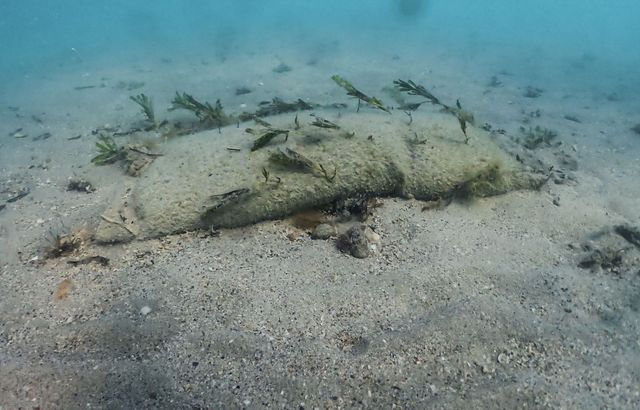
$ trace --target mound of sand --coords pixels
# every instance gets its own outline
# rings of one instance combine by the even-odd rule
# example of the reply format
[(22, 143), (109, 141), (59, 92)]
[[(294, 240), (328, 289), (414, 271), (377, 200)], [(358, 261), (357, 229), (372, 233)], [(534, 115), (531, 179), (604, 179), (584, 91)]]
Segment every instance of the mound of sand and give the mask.
[[(200, 133), (171, 140), (162, 146), (165, 155), (156, 159), (130, 189), (128, 194), (107, 209), (97, 230), (96, 239), (102, 242), (117, 242), (154, 237), (211, 226), (223, 228), (236, 227), (270, 219), (279, 218), (307, 209), (322, 207), (336, 200), (366, 195), (412, 197), (419, 199), (447, 198), (453, 196), (486, 196), (535, 187), (541, 179), (525, 172), (517, 162), (500, 149), (486, 132), (473, 128), (468, 130), (471, 140), (467, 145), (456, 119), (449, 115), (437, 113), (422, 114), (409, 126), (404, 116), (372, 112), (351, 113), (338, 116), (335, 111), (317, 113), (338, 124), (341, 129), (328, 129), (310, 125), (315, 118), (301, 113), (298, 130), (291, 114), (268, 118), (274, 128), (291, 130), (285, 142), (285, 135), (277, 136), (264, 147), (251, 152), (256, 136), (234, 126)], [(274, 162), (272, 157), (281, 153), (301, 154), (308, 165)]]

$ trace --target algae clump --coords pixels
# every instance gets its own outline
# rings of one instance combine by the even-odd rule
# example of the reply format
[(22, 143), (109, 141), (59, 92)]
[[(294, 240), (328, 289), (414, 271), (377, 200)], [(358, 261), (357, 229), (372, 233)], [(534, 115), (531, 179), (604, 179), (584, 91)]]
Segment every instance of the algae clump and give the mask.
[(145, 118), (152, 126), (156, 126), (155, 116), (152, 99), (143, 93), (134, 96), (130, 96), (130, 99), (141, 107), (142, 113), (144, 114)]

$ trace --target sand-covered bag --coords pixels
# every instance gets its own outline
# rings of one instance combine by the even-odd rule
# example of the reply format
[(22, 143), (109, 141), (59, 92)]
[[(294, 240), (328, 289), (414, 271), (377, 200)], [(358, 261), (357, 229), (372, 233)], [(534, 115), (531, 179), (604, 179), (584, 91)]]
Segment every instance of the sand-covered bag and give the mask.
[[(285, 114), (269, 118), (270, 127), (257, 126), (247, 132), (245, 127), (231, 126), (176, 138), (163, 145), (163, 156), (156, 158), (136, 181), (126, 197), (106, 209), (95, 238), (103, 243), (149, 238), (201, 228), (230, 228), (287, 216), (303, 210), (322, 208), (337, 200), (363, 196), (393, 196), (431, 200), (442, 198), (496, 195), (514, 190), (535, 188), (541, 184), (541, 177), (525, 172), (520, 164), (498, 147), (489, 133), (474, 127), (467, 128), (468, 143), (455, 118), (445, 113), (419, 114), (409, 126), (407, 117), (378, 112), (364, 112), (339, 115), (337, 111), (316, 111), (315, 114)], [(264, 138), (271, 130), (277, 135)]]

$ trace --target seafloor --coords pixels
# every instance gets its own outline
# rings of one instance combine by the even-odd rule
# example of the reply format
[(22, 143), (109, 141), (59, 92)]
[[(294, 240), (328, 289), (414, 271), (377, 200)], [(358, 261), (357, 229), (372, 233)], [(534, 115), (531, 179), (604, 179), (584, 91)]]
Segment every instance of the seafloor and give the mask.
[[(107, 57), (102, 61), (78, 62), (45, 75), (26, 75), (5, 88), (0, 108), (0, 408), (357, 408), (640, 408), (640, 182), (640, 144), (638, 106), (623, 68), (610, 69), (595, 56), (557, 59), (538, 49), (517, 63), (503, 55), (457, 55), (439, 49), (419, 56), (399, 50), (355, 57), (337, 49), (332, 53), (232, 53), (225, 55)], [(166, 111), (176, 91), (184, 91), (211, 102), (219, 98), (230, 113), (251, 110), (273, 98), (349, 104), (341, 110), (355, 111), (355, 104), (329, 78), (337, 73), (385, 101), (393, 101), (382, 89), (398, 78), (415, 80), (450, 102), (458, 98), (476, 117), (475, 127), (490, 125), (493, 137), (517, 156), (551, 170), (552, 178), (542, 188), (436, 206), (415, 199), (384, 198), (364, 223), (380, 236), (380, 244), (369, 258), (359, 259), (338, 251), (335, 239), (311, 240), (308, 229), (288, 219), (214, 232), (198, 231), (124, 244), (100, 245), (90, 239), (106, 207), (122, 196), (122, 188), (136, 179), (116, 165), (97, 166), (91, 163), (98, 134), (123, 132), (144, 125), (139, 109), (128, 97), (143, 92), (153, 98), (158, 116), (174, 122), (187, 121), (188, 112)], [(55, 237), (74, 232), (82, 239), (81, 247), (59, 257), (50, 249)], [(537, 127), (555, 131), (555, 138), (535, 143), (525, 137)], [(94, 192), (67, 191), (70, 178), (90, 181)], [(105, 258), (85, 264), (74, 263), (90, 255)], [(119, 144), (134, 142), (135, 136), (114, 137)], [(414, 116), (437, 110), (425, 104)], [(274, 70), (283, 62), (291, 71)], [(153, 147), (162, 151), (161, 136)], [(401, 110), (392, 115), (409, 119)]]

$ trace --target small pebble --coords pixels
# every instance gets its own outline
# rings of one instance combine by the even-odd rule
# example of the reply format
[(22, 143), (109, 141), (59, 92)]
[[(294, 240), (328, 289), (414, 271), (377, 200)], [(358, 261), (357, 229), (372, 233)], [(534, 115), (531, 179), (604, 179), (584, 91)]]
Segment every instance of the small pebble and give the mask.
[(152, 310), (148, 305), (147, 307), (146, 305), (141, 308), (140, 313), (144, 316), (148, 315), (151, 311)]
[(502, 353), (500, 353), (497, 358), (498, 363), (505, 365), (509, 363), (509, 358), (506, 354)]

